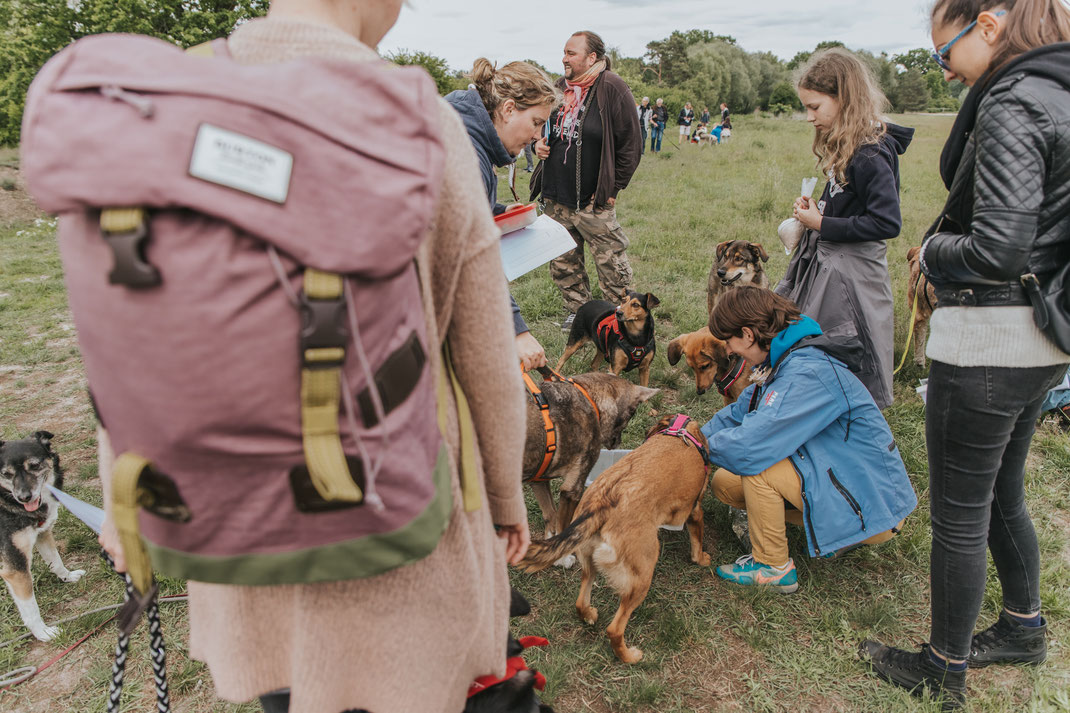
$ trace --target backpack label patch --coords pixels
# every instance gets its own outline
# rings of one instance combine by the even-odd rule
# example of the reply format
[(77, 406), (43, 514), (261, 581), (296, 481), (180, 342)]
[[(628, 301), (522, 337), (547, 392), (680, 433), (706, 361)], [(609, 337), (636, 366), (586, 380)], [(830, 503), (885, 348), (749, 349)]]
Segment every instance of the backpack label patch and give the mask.
[(190, 162), (189, 171), (191, 176), (282, 204), (287, 199), (294, 157), (288, 152), (255, 139), (208, 124), (202, 124), (198, 131)]

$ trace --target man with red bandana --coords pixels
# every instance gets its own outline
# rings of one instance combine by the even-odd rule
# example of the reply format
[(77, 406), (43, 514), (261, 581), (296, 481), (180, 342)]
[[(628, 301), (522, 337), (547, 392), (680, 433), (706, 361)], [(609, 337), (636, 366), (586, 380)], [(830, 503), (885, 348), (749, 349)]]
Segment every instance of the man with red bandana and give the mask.
[(628, 184), (639, 163), (642, 149), (641, 132), (633, 95), (623, 80), (611, 71), (603, 40), (591, 31), (579, 31), (566, 42), (563, 59), (564, 77), (557, 83), (565, 95), (564, 104), (551, 115), (549, 137), (540, 140), (535, 149), (542, 160), (532, 178), (532, 199), (541, 194), (546, 213), (569, 230), (578, 247), (549, 263), (552, 276), (566, 302), (567, 314), (561, 328), (568, 332), (577, 309), (592, 298), (584, 261), (584, 245), (590, 245), (604, 297), (620, 305), (631, 283), (632, 272), (626, 253), (629, 242), (616, 219), (615, 206), (617, 196)]

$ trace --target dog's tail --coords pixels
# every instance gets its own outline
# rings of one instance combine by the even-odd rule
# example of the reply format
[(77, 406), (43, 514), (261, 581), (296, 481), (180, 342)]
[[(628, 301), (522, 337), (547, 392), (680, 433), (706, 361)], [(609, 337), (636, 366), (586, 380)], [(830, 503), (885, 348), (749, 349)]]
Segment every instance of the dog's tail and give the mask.
[(593, 511), (581, 512), (564, 531), (548, 540), (532, 543), (525, 557), (517, 566), (520, 570), (528, 572), (538, 572), (548, 567), (560, 559), (574, 552), (581, 544), (599, 531), (607, 518), (605, 507)]

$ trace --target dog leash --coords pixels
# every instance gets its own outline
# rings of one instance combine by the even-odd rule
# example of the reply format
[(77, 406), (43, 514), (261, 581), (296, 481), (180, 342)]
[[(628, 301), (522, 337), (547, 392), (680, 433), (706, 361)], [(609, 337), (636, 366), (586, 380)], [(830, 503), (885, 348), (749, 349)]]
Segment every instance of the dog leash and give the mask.
[[(108, 697), (107, 713), (118, 713), (125, 673), (125, 665), (129, 649), (129, 635), (137, 623), (141, 607), (146, 603), (146, 598), (141, 596), (136, 592), (133, 581), (128, 573), (122, 573), (125, 589), (123, 606), (120, 611), (119, 632)], [(166, 674), (166, 653), (159, 618), (156, 584), (154, 580), (147, 596), (147, 604), (145, 611), (150, 633), (150, 657), (153, 669), (157, 703), (156, 707), (157, 713), (170, 713), (170, 704)], [(114, 560), (102, 549), (101, 556), (114, 571), (115, 567)]]
[(919, 290), (922, 284), (921, 275), (916, 283), (915, 287), (912, 311), (910, 319), (910, 326), (908, 330), (908, 336), (904, 348), (902, 357), (899, 365), (893, 372), (893, 377), (899, 373), (904, 366), (908, 356), (916, 322), (915, 321), (918, 309), (919, 295)]

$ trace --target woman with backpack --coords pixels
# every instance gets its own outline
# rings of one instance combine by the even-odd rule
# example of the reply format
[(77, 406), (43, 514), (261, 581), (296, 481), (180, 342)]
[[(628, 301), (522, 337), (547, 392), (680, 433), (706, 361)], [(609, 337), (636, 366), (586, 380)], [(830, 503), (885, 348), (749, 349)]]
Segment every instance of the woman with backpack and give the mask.
[[(444, 98), (460, 115), (475, 151), (487, 196), (495, 216), (505, 211), (505, 206), (497, 202), (498, 177), (495, 169), (515, 162), (521, 150), (540, 138), (551, 111), (561, 101), (561, 95), (545, 72), (526, 62), (516, 61), (497, 69), (484, 57), (475, 61), (470, 77), (473, 88), (451, 92)], [(510, 296), (517, 352), (523, 368), (529, 370), (547, 365), (544, 349), (530, 332), (514, 299)]]
[[(873, 641), (863, 641), (860, 652), (880, 678), (919, 694), (926, 690), (948, 710), (964, 704), (966, 669), (1006, 663), (1040, 664), (1046, 657), (1046, 623), (1041, 612), (1039, 547), (1025, 501), (1024, 471), (1035, 423), (1049, 389), (1060, 381), (1070, 360), (1066, 347), (1070, 336), (1039, 329), (1027, 285), (1039, 285), (1040, 295), (1066, 286), (1070, 241), (1070, 12), (1061, 0), (938, 0), (932, 11), (932, 41), (947, 80), (957, 79), (971, 87), (943, 150), (939, 169), (950, 196), (922, 246), (920, 267), (936, 289), (938, 303), (931, 320), (927, 354), (933, 360), (928, 383), (926, 422), (932, 525), (930, 641), (918, 651), (904, 651)], [(986, 588), (986, 549), (991, 552), (1002, 591), (1002, 609), (995, 624), (973, 635)]]
[(817, 321), (829, 337), (858, 337), (865, 350), (857, 376), (866, 385), (880, 410), (893, 403), (892, 378), (894, 359), (894, 313), (886, 241), (898, 236), (902, 224), (899, 199), (899, 156), (905, 152), (914, 130), (890, 124), (882, 114), (887, 102), (870, 70), (854, 53), (840, 47), (820, 52), (806, 65), (798, 82), (798, 93), (814, 130), (813, 151), (828, 181), (819, 201), (798, 197), (793, 208), (794, 217), (807, 229), (775, 291), (798, 304), (802, 311)]
[[(379, 427), (361, 432), (370, 448), (378, 448), (391, 430), (395, 452), (439, 448), (434, 501), (411, 525), (373, 537), (374, 541), (395, 538), (396, 549), (375, 551), (393, 562), (385, 569), (346, 548), (367, 538), (347, 540), (324, 522), (369, 522), (388, 517), (409, 494), (380, 481), (378, 502), (339, 512), (305, 511), (285, 523), (294, 538), (312, 533), (339, 549), (334, 559), (317, 560), (317, 569), (286, 584), (238, 585), (238, 567), (210, 582), (190, 576), (190, 656), (208, 664), (219, 696), (231, 702), (260, 698), (266, 712), (317, 713), (352, 710), (457, 712), (463, 709), (471, 681), (505, 670), (510, 596), (506, 563), (519, 561), (529, 545), (527, 514), (521, 486), (521, 459), (525, 437), (524, 391), (518, 370), (496, 230), (463, 124), (426, 76), (385, 64), (374, 49), (399, 16), (402, 0), (273, 0), (267, 17), (241, 24), (226, 41), (226, 53), (241, 65), (276, 65), (278, 73), (302, 71), (310, 84), (332, 82), (339, 92), (364, 92), (368, 115), (331, 117), (330, 129), (363, 149), (337, 143), (337, 155), (369, 155), (366, 175), (335, 175), (312, 191), (304, 183), (291, 202), (327, 195), (333, 208), (323, 221), (339, 219), (355, 242), (367, 231), (383, 228), (349, 209), (355, 192), (381, 195), (383, 216), (419, 214), (430, 228), (421, 230), (412, 281), (422, 313), (399, 316), (425, 337), (407, 362), (379, 366), (383, 403), (412, 398), (396, 390), (407, 374), (422, 374), (416, 393), (432, 395), (410, 422), (378, 416)], [(264, 487), (227, 501), (232, 520), (206, 519), (194, 507), (191, 525), (206, 541), (236, 536), (258, 524), (237, 525), (251, 508), (289, 508), (296, 497), (284, 473), (264, 473)], [(422, 190), (399, 197), (375, 193), (377, 181), (392, 186), (414, 173), (430, 175)], [(303, 123), (330, 114), (335, 95), (319, 86), (314, 101), (299, 105)], [(382, 408), (340, 414), (336, 400), (333, 409), (348, 440), (347, 420), (368, 423)], [(112, 457), (106, 431), (101, 433), (102, 474), (107, 502)], [(399, 123), (382, 122), (378, 132), (360, 126), (403, 113), (399, 97), (418, 96)], [(310, 552), (283, 552), (293, 571), (310, 569)], [(113, 525), (107, 526), (102, 542), (124, 568)], [(378, 361), (394, 344), (366, 343), (369, 358)], [(332, 573), (357, 566), (373, 570), (368, 576), (337, 576)], [(254, 372), (273, 355), (259, 352), (244, 368)], [(290, 270), (286, 281), (300, 277), (299, 268), (288, 255), (280, 255)], [(430, 445), (417, 429), (430, 420), (436, 436)], [(243, 462), (255, 464), (271, 456), (251, 449)], [(257, 261), (273, 281), (272, 265), (261, 249)], [(425, 161), (389, 159), (422, 150)], [(279, 95), (270, 105), (282, 112), (291, 97)], [(108, 415), (120, 411), (104, 408), (105, 426), (120, 431)], [(430, 531), (420, 527), (425, 520), (442, 523)], [(271, 301), (287, 305), (283, 289)], [(300, 495), (316, 501), (311, 486)], [(298, 330), (285, 337), (298, 345)], [(164, 285), (173, 284), (164, 264)], [(280, 361), (298, 350), (281, 350)]]

